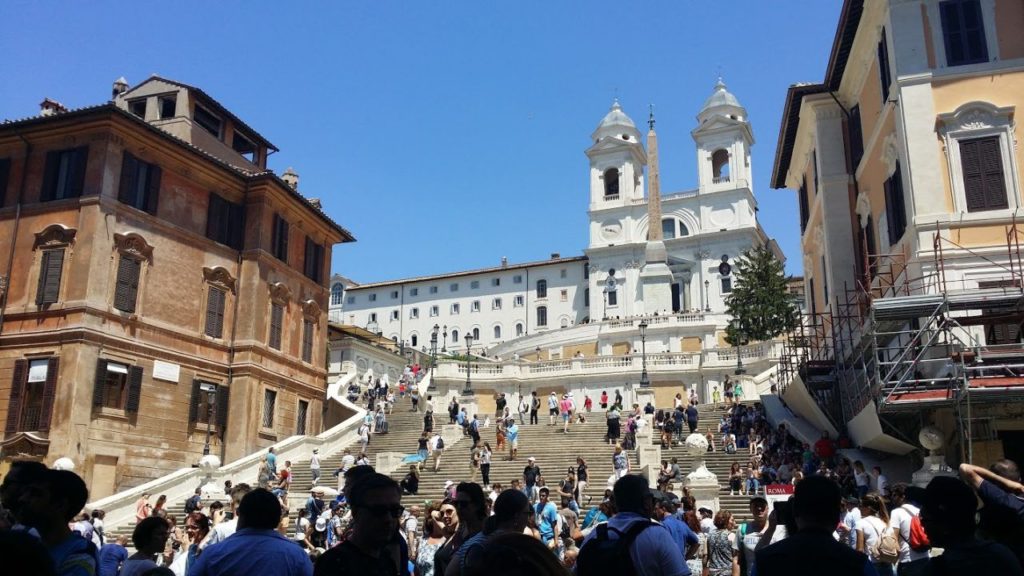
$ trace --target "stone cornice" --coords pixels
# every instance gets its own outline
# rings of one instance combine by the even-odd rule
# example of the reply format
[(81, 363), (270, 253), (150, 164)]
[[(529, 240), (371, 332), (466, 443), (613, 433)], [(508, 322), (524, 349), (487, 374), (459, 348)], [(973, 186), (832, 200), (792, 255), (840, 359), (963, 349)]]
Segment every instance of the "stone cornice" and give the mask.
[(46, 248), (52, 248), (71, 245), (77, 233), (77, 229), (68, 228), (60, 224), (52, 224), (41, 231), (35, 234), (35, 240), (33, 245), (33, 249)]
[(152, 264), (152, 256), (154, 248), (139, 234), (134, 232), (130, 232), (126, 234), (116, 233), (114, 235), (115, 246), (118, 252), (124, 255), (141, 259), (146, 261)]
[(208, 267), (203, 267), (204, 280), (208, 283), (225, 289), (233, 293), (235, 293), (236, 281), (225, 268), (218, 266), (212, 268)]
[(268, 288), (270, 293), (270, 298), (273, 303), (287, 306), (292, 294), (290, 289), (285, 283), (278, 282), (268, 284)]

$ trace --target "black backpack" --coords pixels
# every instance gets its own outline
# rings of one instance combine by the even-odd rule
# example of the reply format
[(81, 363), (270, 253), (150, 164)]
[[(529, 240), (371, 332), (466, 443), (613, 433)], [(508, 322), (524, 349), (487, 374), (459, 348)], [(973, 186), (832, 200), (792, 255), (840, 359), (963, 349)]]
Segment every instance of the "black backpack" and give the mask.
[[(640, 533), (654, 524), (650, 519), (633, 523), (625, 533), (612, 527), (606, 523), (598, 524), (595, 529), (596, 536), (590, 540), (585, 542), (578, 554), (576, 565), (576, 575), (581, 576), (628, 576), (635, 575), (636, 571), (632, 561), (630, 549), (634, 541)], [(609, 531), (619, 534), (618, 539), (609, 539)]]

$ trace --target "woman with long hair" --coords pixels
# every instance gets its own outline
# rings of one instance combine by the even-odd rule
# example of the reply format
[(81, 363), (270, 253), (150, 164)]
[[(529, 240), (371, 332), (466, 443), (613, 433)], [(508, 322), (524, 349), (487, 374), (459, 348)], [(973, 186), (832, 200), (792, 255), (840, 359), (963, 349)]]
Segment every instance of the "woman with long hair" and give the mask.
[(156, 504), (152, 507), (151, 515), (158, 515), (157, 513), (162, 510), (164, 510), (164, 506), (166, 505), (167, 497), (166, 495), (160, 495), (157, 500)]
[(212, 524), (209, 518), (201, 512), (192, 512), (186, 516), (184, 526), (186, 538), (186, 548), (183, 554), (178, 555), (170, 567), (175, 574), (183, 576), (187, 574), (206, 545), (207, 538), (210, 532)]
[(699, 518), (695, 510), (690, 510), (685, 512), (683, 516), (683, 520), (691, 530), (698, 538), (698, 546), (692, 552), (688, 547), (685, 559), (686, 564), (690, 568), (691, 574), (698, 575), (703, 573), (703, 567), (707, 552), (707, 535), (702, 532)]
[(259, 488), (270, 490), (270, 483), (272, 475), (267, 460), (265, 453), (260, 458), (257, 475), (257, 483)]
[(738, 493), (742, 493), (743, 483), (742, 471), (738, 462), (733, 462), (730, 469), (729, 478), (730, 495), (733, 496)]
[[(414, 553), (413, 558), (418, 576), (434, 576), (434, 557), (436, 553), (445, 543), (450, 536), (446, 534), (446, 524), (442, 510), (443, 505), (439, 502), (435, 502), (429, 506), (424, 517), (423, 534)], [(451, 513), (454, 517), (454, 508)]]
[(576, 472), (577, 476), (576, 493), (576, 500), (580, 505), (584, 504), (583, 498), (588, 479), (589, 477), (588, 466), (585, 460), (582, 456), (577, 456), (576, 463), (577, 461)]
[(889, 517), (887, 509), (881, 496), (877, 493), (872, 492), (867, 494), (862, 498), (860, 507), (861, 519), (856, 522), (857, 542), (857, 550), (866, 554), (880, 576), (893, 576), (893, 565), (887, 562), (882, 562), (878, 556), (876, 547), (889, 524)]

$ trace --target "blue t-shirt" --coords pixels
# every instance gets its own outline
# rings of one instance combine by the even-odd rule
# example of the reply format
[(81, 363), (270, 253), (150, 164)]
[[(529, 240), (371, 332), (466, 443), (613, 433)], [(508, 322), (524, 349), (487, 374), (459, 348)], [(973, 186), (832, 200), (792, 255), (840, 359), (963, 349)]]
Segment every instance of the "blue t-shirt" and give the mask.
[(272, 453), (268, 453), (267, 458), (267, 463), (270, 470), (276, 472), (276, 455)]
[(114, 543), (110, 543), (102, 546), (99, 552), (99, 559), (97, 576), (117, 576), (121, 563), (125, 561), (129, 555), (126, 549), (119, 544)]
[(538, 502), (535, 506), (538, 527), (541, 533), (542, 541), (546, 543), (551, 541), (555, 535), (554, 532), (558, 519), (558, 513), (554, 504), (550, 502), (546, 504), (542, 504)]
[(698, 537), (686, 523), (673, 516), (667, 516), (661, 522), (668, 530), (671, 535), (673, 540), (679, 547), (684, 559), (685, 559), (687, 547), (699, 542)]
[(506, 432), (506, 436), (508, 440), (513, 442), (517, 441), (518, 435), (519, 429), (518, 431), (518, 426), (513, 423), (512, 425), (507, 428)]

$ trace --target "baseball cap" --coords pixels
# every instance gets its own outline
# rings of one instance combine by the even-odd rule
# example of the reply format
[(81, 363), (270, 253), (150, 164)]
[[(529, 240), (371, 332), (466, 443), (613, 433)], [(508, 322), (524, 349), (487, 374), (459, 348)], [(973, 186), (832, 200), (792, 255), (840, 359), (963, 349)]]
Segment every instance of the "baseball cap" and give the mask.
[(527, 460), (532, 462), (536, 460), (534, 456), (533, 458), (532, 456), (528, 458), (529, 459)]

